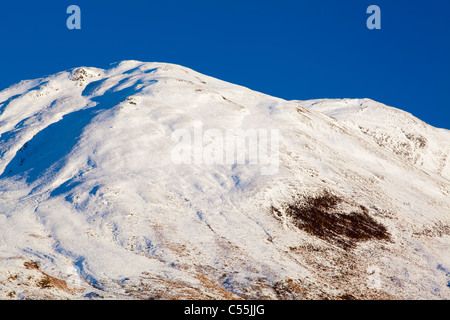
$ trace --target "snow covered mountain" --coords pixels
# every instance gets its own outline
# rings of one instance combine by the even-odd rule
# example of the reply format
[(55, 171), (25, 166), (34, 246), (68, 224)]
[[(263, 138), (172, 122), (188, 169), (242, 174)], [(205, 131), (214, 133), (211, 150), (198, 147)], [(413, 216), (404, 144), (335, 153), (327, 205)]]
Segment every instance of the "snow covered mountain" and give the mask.
[[(113, 65), (107, 70), (83, 67), (35, 80), (23, 81), (0, 92), (0, 298), (23, 299), (103, 298), (129, 299), (450, 299), (450, 131), (431, 127), (407, 113), (367, 99), (286, 101), (203, 75), (187, 68), (171, 64), (125, 61)], [(259, 134), (254, 141), (251, 136), (228, 157), (229, 142), (243, 130)], [(261, 162), (262, 153), (274, 161)], [(236, 158), (244, 150), (245, 159)]]

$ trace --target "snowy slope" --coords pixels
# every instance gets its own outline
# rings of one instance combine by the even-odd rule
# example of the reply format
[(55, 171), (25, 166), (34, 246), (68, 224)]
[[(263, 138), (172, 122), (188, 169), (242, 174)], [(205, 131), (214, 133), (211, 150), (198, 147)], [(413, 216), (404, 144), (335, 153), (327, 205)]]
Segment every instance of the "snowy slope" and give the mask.
[(336, 119), (350, 127), (354, 128), (373, 138), (376, 143), (419, 167), (450, 179), (449, 142), (450, 138), (448, 130), (435, 128), (428, 125), (404, 111), (387, 106), (369, 99), (345, 99), (339, 100), (324, 99), (299, 102), (311, 110), (318, 111)]
[[(286, 101), (215, 79), (177, 65), (123, 61), (106, 70), (82, 67), (40, 79), (22, 82), (0, 92), (0, 298), (115, 298), (204, 299), (211, 298), (322, 299), (450, 298), (450, 131), (430, 127), (405, 112), (367, 100), (336, 100)], [(203, 132), (212, 129), (225, 135), (226, 130), (251, 129), (279, 132), (278, 167), (272, 174), (265, 174), (261, 163), (174, 163), (172, 152), (178, 143), (172, 136), (181, 130), (194, 133), (200, 122)], [(209, 136), (202, 136), (202, 148), (215, 145)]]

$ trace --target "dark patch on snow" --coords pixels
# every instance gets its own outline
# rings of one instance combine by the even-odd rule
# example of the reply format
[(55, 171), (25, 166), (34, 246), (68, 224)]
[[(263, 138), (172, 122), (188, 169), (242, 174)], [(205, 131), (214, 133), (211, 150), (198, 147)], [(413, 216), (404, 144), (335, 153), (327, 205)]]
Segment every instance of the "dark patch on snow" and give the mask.
[(386, 240), (391, 238), (385, 226), (376, 221), (370, 216), (367, 208), (363, 206), (356, 207), (355, 211), (347, 212), (340, 212), (338, 205), (345, 200), (327, 192), (315, 196), (306, 198), (288, 205), (285, 211), (287, 216), (291, 218), (294, 225), (310, 234), (340, 246), (345, 249), (353, 248), (358, 241), (373, 240)]

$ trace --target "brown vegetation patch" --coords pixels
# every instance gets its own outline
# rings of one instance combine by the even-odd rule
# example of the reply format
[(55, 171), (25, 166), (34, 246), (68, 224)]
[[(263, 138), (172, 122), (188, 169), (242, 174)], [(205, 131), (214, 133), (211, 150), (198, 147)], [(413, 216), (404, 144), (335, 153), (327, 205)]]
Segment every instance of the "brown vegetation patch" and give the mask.
[(390, 237), (385, 226), (377, 222), (370, 216), (367, 208), (363, 206), (359, 206), (353, 211), (346, 213), (340, 212), (337, 207), (344, 200), (328, 192), (325, 192), (317, 196), (306, 198), (289, 205), (285, 211), (287, 215), (298, 228), (327, 241), (338, 245), (346, 249), (354, 247), (358, 241), (363, 241), (372, 239), (377, 240), (389, 239)]
[(42, 289), (47, 289), (52, 288), (54, 287), (72, 294), (75, 290), (76, 292), (75, 288), (70, 288), (67, 283), (66, 281), (51, 276), (47, 274), (41, 270), (40, 269), (39, 263), (36, 261), (30, 260), (24, 262), (24, 267), (29, 270), (36, 270), (41, 273), (43, 277), (36, 283), (37, 286)]
[(23, 264), (26, 269), (32, 270), (34, 269), (39, 270), (39, 266), (38, 262), (30, 260), (31, 261), (25, 261), (24, 264)]
[(412, 134), (413, 133), (409, 133), (405, 134), (406, 138), (413, 142), (415, 145), (417, 147), (421, 149), (425, 148), (427, 145), (427, 140), (424, 136), (420, 135)]

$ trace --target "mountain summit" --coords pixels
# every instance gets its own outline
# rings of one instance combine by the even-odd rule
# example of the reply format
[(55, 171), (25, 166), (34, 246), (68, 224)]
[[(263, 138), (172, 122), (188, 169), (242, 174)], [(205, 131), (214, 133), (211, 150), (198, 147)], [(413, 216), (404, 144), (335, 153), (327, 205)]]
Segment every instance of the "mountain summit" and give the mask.
[(286, 101), (203, 75), (179, 65), (125, 61), (113, 65), (107, 70), (83, 67), (39, 79), (23, 81), (0, 92), (0, 298), (101, 299), (421, 299), (450, 299), (450, 131), (432, 127), (403, 111), (366, 99)]

